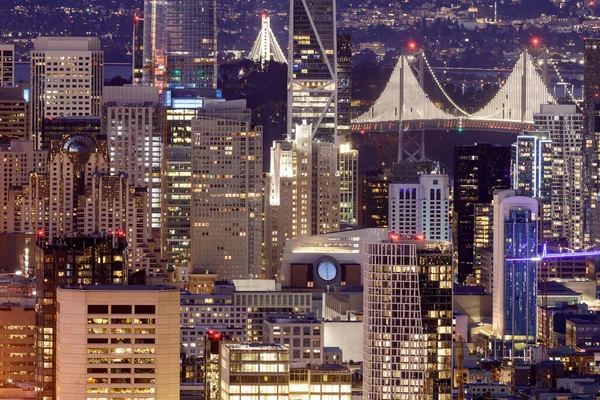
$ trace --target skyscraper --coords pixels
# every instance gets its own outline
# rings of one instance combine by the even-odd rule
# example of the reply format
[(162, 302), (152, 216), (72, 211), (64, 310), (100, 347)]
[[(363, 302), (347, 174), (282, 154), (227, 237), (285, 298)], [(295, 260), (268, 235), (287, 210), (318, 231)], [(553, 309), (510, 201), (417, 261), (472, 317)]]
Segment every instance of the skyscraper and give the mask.
[(36, 326), (37, 330), (36, 363), (36, 400), (56, 400), (56, 344), (57, 340), (56, 323), (56, 316), (59, 306), (57, 302), (57, 288), (61, 286), (85, 284), (92, 285), (122, 284), (124, 276), (123, 267), (123, 252), (126, 246), (125, 239), (116, 233), (110, 235), (68, 237), (46, 241), (42, 238), (38, 238), (38, 247), (42, 250), (37, 253), (36, 266)]
[(134, 19), (132, 46), (132, 84), (137, 85), (141, 85), (143, 82), (143, 68), (144, 64), (143, 51), (143, 34), (144, 20), (139, 16), (135, 14)]
[(246, 108), (245, 99), (223, 103), (229, 107), (221, 112), (215, 110), (206, 116), (200, 115), (192, 121), (192, 159), (191, 252), (192, 267), (199, 267), (217, 274), (222, 279), (250, 278), (262, 276), (262, 223), (263, 205), (262, 182), (262, 126), (251, 126), (250, 110)]
[(30, 116), (29, 97), (29, 89), (6, 87), (0, 87), (0, 138), (9, 139), (15, 139), (30, 140), (29, 118)]
[(559, 164), (554, 162), (552, 142), (549, 137), (549, 132), (526, 131), (517, 137), (517, 142), (513, 144), (512, 167), (512, 177), (513, 181), (512, 188), (517, 191), (519, 195), (536, 198), (540, 206), (540, 224), (539, 229), (542, 240), (552, 238), (552, 189), (553, 167)]
[(426, 240), (443, 240), (450, 241), (450, 220), (449, 209), (450, 189), (448, 176), (440, 174), (423, 175), (419, 176), (420, 182), (416, 184), (400, 184), (394, 183), (389, 186), (389, 227), (391, 232), (402, 234), (422, 234)]
[(455, 147), (454, 156), (454, 200), (455, 226), (454, 233), (455, 237), (454, 245), (458, 258), (458, 282), (462, 283), (474, 273), (473, 268), (474, 250), (473, 246), (474, 236), (474, 203), (491, 203), (495, 189), (510, 189), (510, 170), (511, 148), (507, 146), (494, 146), (486, 143), (469, 146), (461, 146)]
[(163, 130), (163, 109), (161, 105), (157, 88), (137, 86), (125, 87), (106, 87), (103, 98), (102, 121), (101, 130), (102, 134), (106, 135), (109, 147), (110, 173), (114, 175), (123, 172), (127, 174), (132, 185), (146, 188), (148, 195), (148, 214), (147, 229), (159, 232), (161, 225), (161, 174)]
[(552, 142), (553, 161), (552, 166), (552, 223), (551, 230), (553, 239), (567, 239), (570, 248), (579, 249), (585, 247), (589, 239), (586, 223), (592, 223), (586, 219), (587, 189), (585, 185), (586, 162), (583, 118), (582, 114), (576, 113), (576, 105), (541, 105), (540, 113), (534, 113), (534, 126), (536, 130), (549, 132), (549, 138)]
[(290, 0), (290, 9), (288, 71), (288, 114), (287, 118), (289, 139), (293, 139), (298, 125), (302, 125), (304, 119), (312, 128), (312, 134), (311, 138), (338, 143), (337, 132), (337, 83), (337, 55), (336, 12), (334, 0)]
[(390, 232), (390, 239), (375, 243), (365, 243), (364, 284), (363, 309), (364, 313), (363, 364), (363, 397), (370, 400), (385, 399), (415, 399), (422, 395), (429, 399), (452, 400), (451, 376), (452, 372), (452, 361), (451, 357), (453, 328), (452, 301), (452, 257), (450, 241), (427, 241), (410, 236), (404, 237)]
[(147, 85), (156, 86), (160, 88), (187, 89), (216, 89), (217, 77), (217, 69), (216, 0), (145, 0), (144, 5), (143, 83)]
[(270, 173), (267, 179), (265, 220), (266, 238), (266, 276), (270, 278), (278, 275), (286, 239), (322, 234), (339, 230), (340, 182), (337, 167), (337, 149), (333, 143), (312, 140), (312, 126), (305, 123), (295, 127), (296, 135), (293, 141), (283, 140), (274, 142), (271, 151), (271, 162)]
[(31, 52), (31, 91), (32, 135), (38, 149), (42, 147), (42, 123), (44, 118), (70, 116), (100, 116), (102, 91), (103, 87), (103, 73), (104, 55), (98, 38), (86, 37), (40, 37), (33, 40), (34, 46)]
[(494, 226), (493, 291), (493, 334), (504, 341), (504, 357), (525, 357), (525, 347), (536, 343), (537, 306), (537, 261), (531, 259), (537, 256), (537, 222), (538, 204), (536, 200), (530, 197), (516, 196), (513, 190), (498, 191), (494, 197)]
[[(600, 39), (596, 38), (584, 38), (584, 68), (583, 91), (583, 128), (584, 142), (587, 140), (591, 141), (591, 147), (585, 154), (587, 167), (585, 184), (589, 186), (589, 200), (587, 208), (597, 208), (598, 196), (600, 192)], [(594, 232), (594, 237), (592, 240), (600, 239), (600, 232)], [(591, 232), (591, 228), (586, 231)]]
[[(108, 175), (108, 152), (106, 138), (82, 135), (56, 135), (51, 141), (47, 162), (43, 162), (39, 154), (43, 151), (33, 153), (34, 171), (28, 175), (26, 183), (9, 191), (9, 204), (12, 215), (8, 222), (14, 232), (37, 232), (43, 239), (56, 240), (68, 236), (92, 235), (101, 232), (120, 232), (127, 237), (128, 245), (124, 253), (126, 268), (131, 270), (146, 269), (152, 274), (159, 272), (148, 248), (149, 234), (147, 227), (147, 193), (145, 189), (140, 190), (130, 184), (127, 174)], [(21, 161), (27, 162), (26, 158)]]
[(14, 59), (15, 61), (14, 45), (0, 44), (0, 87), (14, 87)]

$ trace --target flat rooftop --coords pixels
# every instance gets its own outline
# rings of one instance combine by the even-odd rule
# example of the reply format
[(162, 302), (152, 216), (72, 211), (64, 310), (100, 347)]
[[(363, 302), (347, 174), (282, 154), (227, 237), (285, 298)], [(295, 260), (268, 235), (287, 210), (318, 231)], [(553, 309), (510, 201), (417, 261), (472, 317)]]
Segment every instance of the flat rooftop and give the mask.
[(71, 285), (69, 286), (60, 286), (59, 289), (62, 290), (87, 291), (180, 291), (176, 287), (164, 285), (84, 285), (80, 286), (76, 285)]

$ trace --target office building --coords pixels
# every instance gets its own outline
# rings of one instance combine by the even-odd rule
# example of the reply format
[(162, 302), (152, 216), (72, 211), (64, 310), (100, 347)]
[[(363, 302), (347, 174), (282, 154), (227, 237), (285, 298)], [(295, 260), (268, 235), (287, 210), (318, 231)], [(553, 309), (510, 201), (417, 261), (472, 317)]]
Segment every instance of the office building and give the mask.
[(80, 134), (95, 137), (101, 134), (101, 120), (100, 116), (72, 116), (68, 117), (51, 117), (45, 118), (42, 122), (42, 148), (46, 150), (50, 150), (50, 142), (52, 138), (57, 135), (73, 135)]
[(163, 109), (161, 105), (157, 88), (138, 86), (106, 87), (104, 90), (101, 129), (102, 134), (107, 137), (108, 145), (110, 173), (114, 175), (123, 172), (127, 174), (133, 186), (146, 188), (148, 195), (148, 215), (147, 228), (159, 232), (161, 225), (161, 174), (163, 131)]
[(414, 399), (424, 394), (427, 398), (452, 400), (452, 349), (453, 327), (452, 300), (452, 254), (450, 242), (435, 240), (431, 241), (390, 233), (390, 240), (365, 243), (363, 310), (364, 314), (363, 363), (363, 398), (368, 399)]
[(389, 192), (390, 178), (381, 170), (375, 171), (368, 171), (359, 179), (358, 224), (364, 228), (388, 228)]
[(350, 400), (352, 397), (352, 376), (350, 371), (346, 368), (340, 365), (326, 364), (327, 365), (310, 366), (302, 368), (290, 367), (289, 394), (290, 400), (297, 400), (309, 398), (314, 399), (345, 400)]
[(265, 277), (269, 278), (278, 276), (284, 244), (287, 239), (321, 234), (338, 230), (340, 219), (340, 179), (338, 175), (337, 150), (334, 143), (312, 140), (313, 127), (305, 122), (301, 125), (297, 125), (294, 141), (274, 141), (271, 151), (271, 160), (270, 173), (267, 179), (265, 220), (266, 238), (266, 266)]
[[(35, 299), (25, 294), (21, 294), (14, 296), (6, 297), (0, 305), (0, 362), (3, 366), (0, 370), (0, 381), (5, 382), (9, 381), (26, 387), (35, 385), (35, 348), (36, 344), (35, 337), (36, 332), (35, 321)], [(9, 286), (28, 286), (22, 284)]]
[[(66, 236), (89, 235), (101, 232), (120, 232), (127, 237), (128, 245), (125, 255), (127, 269), (131, 271), (145, 269), (151, 275), (161, 274), (162, 270), (153, 257), (149, 245), (150, 238), (146, 223), (148, 210), (147, 190), (139, 189), (129, 183), (128, 174), (108, 175), (108, 152), (106, 139), (101, 136), (94, 137), (82, 135), (57, 135), (52, 138), (46, 168), (37, 168), (38, 172), (27, 176), (27, 182), (9, 192), (9, 202), (13, 218), (9, 220), (7, 225), (17, 232), (39, 232), (43, 238), (52, 240)], [(42, 163), (43, 152), (39, 152), (37, 164)]]
[(232, 399), (240, 394), (253, 393), (258, 400), (266, 400), (271, 397), (280, 400), (287, 400), (289, 396), (289, 381), (290, 377), (289, 364), (289, 350), (282, 345), (270, 344), (256, 344), (222, 343), (220, 351), (220, 377), (221, 399)]
[(33, 40), (33, 48), (31, 52), (31, 93), (32, 135), (38, 149), (42, 147), (42, 123), (45, 118), (69, 116), (100, 116), (103, 79), (104, 56), (99, 39), (91, 37), (39, 37)]
[(474, 251), (474, 281), (475, 285), (480, 285), (485, 287), (487, 293), (491, 293), (491, 283), (492, 269), (491, 258), (493, 242), (493, 204), (483, 203), (474, 203), (474, 241), (473, 245)]
[(540, 240), (547, 240), (552, 238), (552, 190), (553, 170), (559, 163), (554, 161), (553, 148), (549, 132), (525, 131), (517, 137), (517, 142), (513, 144), (512, 167), (512, 188), (517, 191), (519, 195), (536, 198), (540, 206), (539, 217)]
[(358, 223), (358, 150), (352, 149), (350, 141), (339, 146), (338, 155), (338, 171), (340, 179), (340, 221), (355, 225), (359, 224)]
[(262, 127), (251, 125), (251, 114), (244, 100), (223, 103), (229, 105), (228, 109), (221, 112), (214, 111), (208, 115), (200, 115), (192, 121), (192, 157), (191, 254), (192, 266), (205, 269), (217, 274), (221, 279), (248, 278), (262, 277), (262, 224), (263, 206), (262, 183)]
[(4, 44), (0, 44), (0, 87), (14, 87), (14, 70), (15, 52), (14, 45)]
[(0, 146), (0, 159), (5, 160), (0, 168), (0, 193), (2, 197), (2, 202), (5, 206), (0, 209), (0, 232), (12, 232), (21, 231), (20, 215), (15, 212), (16, 204), (15, 205), (14, 193), (20, 187), (28, 183), (30, 173), (44, 173), (46, 169), (47, 152), (39, 150), (35, 150), (33, 141), (21, 140), (12, 140), (9, 145)]
[(307, 292), (290, 291), (237, 291), (233, 293), (233, 304), (237, 307), (248, 310), (247, 313), (248, 322), (247, 329), (247, 338), (248, 342), (259, 343), (264, 343), (264, 318), (266, 313), (308, 313), (312, 312), (312, 295)]
[(458, 274), (457, 279), (459, 283), (465, 282), (469, 276), (473, 276), (474, 260), (474, 203), (480, 203), (491, 204), (493, 197), (494, 189), (510, 189), (510, 170), (511, 148), (507, 146), (494, 146), (490, 144), (479, 143), (474, 145), (454, 147), (454, 171), (455, 171), (453, 196), (454, 214), (453, 222), (454, 246), (457, 256)]
[(337, 133), (339, 138), (338, 165), (340, 180), (340, 221), (352, 224), (358, 224), (358, 150), (352, 148), (350, 102), (351, 96), (351, 76), (352, 68), (351, 59), (352, 55), (351, 44), (351, 34), (339, 34), (336, 36), (337, 44)]
[(305, 120), (311, 127), (311, 139), (339, 143), (337, 130), (338, 106), (337, 91), (338, 80), (337, 75), (337, 45), (335, 0), (321, 0), (309, 2), (305, 0), (291, 0), (290, 7), (288, 69), (288, 114), (287, 118), (288, 128), (288, 137), (291, 141), (297, 134), (297, 126), (302, 125)]
[(531, 259), (537, 256), (538, 236), (538, 201), (530, 197), (516, 196), (514, 190), (497, 191), (494, 197), (494, 210), (493, 305), (493, 334), (504, 341), (502, 357), (514, 358), (525, 357), (525, 347), (536, 343), (537, 305), (537, 261)]
[(586, 216), (587, 192), (585, 174), (586, 155), (583, 150), (585, 145), (583, 115), (576, 112), (576, 105), (541, 105), (540, 113), (534, 113), (534, 126), (536, 130), (549, 132), (549, 138), (552, 142), (553, 161), (551, 206), (552, 210), (552, 240), (567, 240), (569, 248), (576, 249), (584, 248), (590, 240), (587, 224), (591, 224), (591, 220), (586, 222)]
[(290, 365), (304, 367), (309, 364), (318, 365), (323, 364), (323, 334), (322, 323), (318, 320), (314, 314), (299, 314), (271, 313), (265, 315), (263, 321), (263, 335), (265, 343), (270, 343), (281, 344), (289, 349)]
[(161, 91), (165, 88), (178, 89), (216, 89), (217, 79), (217, 55), (216, 0), (199, 1), (185, 0), (177, 2), (160, 0), (144, 0), (143, 47), (143, 84), (158, 87)]
[(180, 359), (178, 338), (179, 300), (179, 289), (165, 286), (142, 286), (92, 285), (88, 286), (60, 286), (57, 291), (57, 301), (60, 305), (56, 314), (56, 399), (92, 399), (108, 395), (120, 398), (129, 397), (179, 399), (179, 363)]
[(389, 186), (389, 227), (391, 232), (402, 234), (422, 234), (426, 240), (450, 240), (450, 225), (449, 204), (450, 192), (449, 179), (447, 175), (435, 174), (427, 175), (419, 175), (419, 184), (400, 184), (394, 183)]
[(143, 73), (144, 59), (143, 57), (144, 19), (135, 14), (133, 28), (132, 47), (132, 85), (141, 85), (143, 82)]
[[(585, 183), (588, 187), (589, 199), (585, 199), (587, 203), (586, 208), (591, 212), (592, 208), (598, 209), (598, 196), (600, 192), (600, 39), (596, 38), (584, 38), (584, 65), (583, 88), (583, 128), (582, 137), (583, 142), (590, 141), (591, 146), (586, 145), (587, 149), (585, 156), (586, 160), (586, 178)], [(600, 241), (600, 228), (596, 228), (592, 226), (586, 226), (586, 231), (593, 235), (590, 239), (596, 246)], [(587, 219), (591, 220), (591, 215), (587, 215)], [(599, 213), (600, 211), (594, 210), (595, 213)]]
[(29, 89), (6, 87), (0, 87), (0, 140), (2, 141), (14, 139), (29, 140), (30, 131), (29, 128)]
[[(57, 290), (59, 286), (76, 285), (118, 285), (124, 282), (123, 252), (127, 245), (124, 237), (115, 232), (111, 235), (85, 236), (57, 238), (50, 240), (39, 238), (37, 244), (40, 249), (35, 265), (36, 285), (36, 335), (38, 343), (36, 349), (36, 400), (52, 400), (56, 398), (56, 348), (57, 336), (56, 327), (58, 306), (57, 299)], [(81, 319), (78, 323), (87, 324), (87, 319)], [(127, 304), (131, 304), (133, 299), (130, 295)], [(71, 319), (71, 323), (75, 323), (75, 319)]]

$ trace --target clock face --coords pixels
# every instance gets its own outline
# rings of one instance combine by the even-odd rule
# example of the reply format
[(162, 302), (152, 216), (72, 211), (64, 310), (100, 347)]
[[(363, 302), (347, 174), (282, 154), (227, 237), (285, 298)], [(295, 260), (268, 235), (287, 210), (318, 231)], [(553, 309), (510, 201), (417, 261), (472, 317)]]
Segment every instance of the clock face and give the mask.
[(328, 260), (324, 260), (319, 263), (317, 268), (317, 272), (320, 278), (325, 281), (331, 281), (335, 279), (337, 275), (337, 267), (333, 262)]

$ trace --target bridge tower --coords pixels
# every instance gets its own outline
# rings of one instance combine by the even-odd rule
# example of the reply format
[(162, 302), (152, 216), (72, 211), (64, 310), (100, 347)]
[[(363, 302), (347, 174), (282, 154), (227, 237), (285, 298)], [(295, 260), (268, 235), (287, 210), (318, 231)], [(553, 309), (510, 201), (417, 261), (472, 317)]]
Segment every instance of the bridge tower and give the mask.
[(270, 17), (263, 13), (262, 18), (262, 27), (248, 57), (256, 62), (265, 63), (272, 59), (276, 62), (281, 63), (287, 63), (287, 60), (283, 53), (271, 28), (270, 23)]
[(416, 43), (412, 41), (408, 43), (407, 49), (403, 50), (400, 56), (400, 61), (398, 65), (400, 66), (399, 97), (399, 109), (397, 110), (399, 135), (398, 146), (398, 162), (407, 161), (420, 161), (425, 160), (425, 150), (424, 131), (409, 131), (404, 129), (405, 92), (405, 77), (406, 73), (415, 75), (421, 88), (423, 88), (425, 61), (423, 51), (418, 49)]

